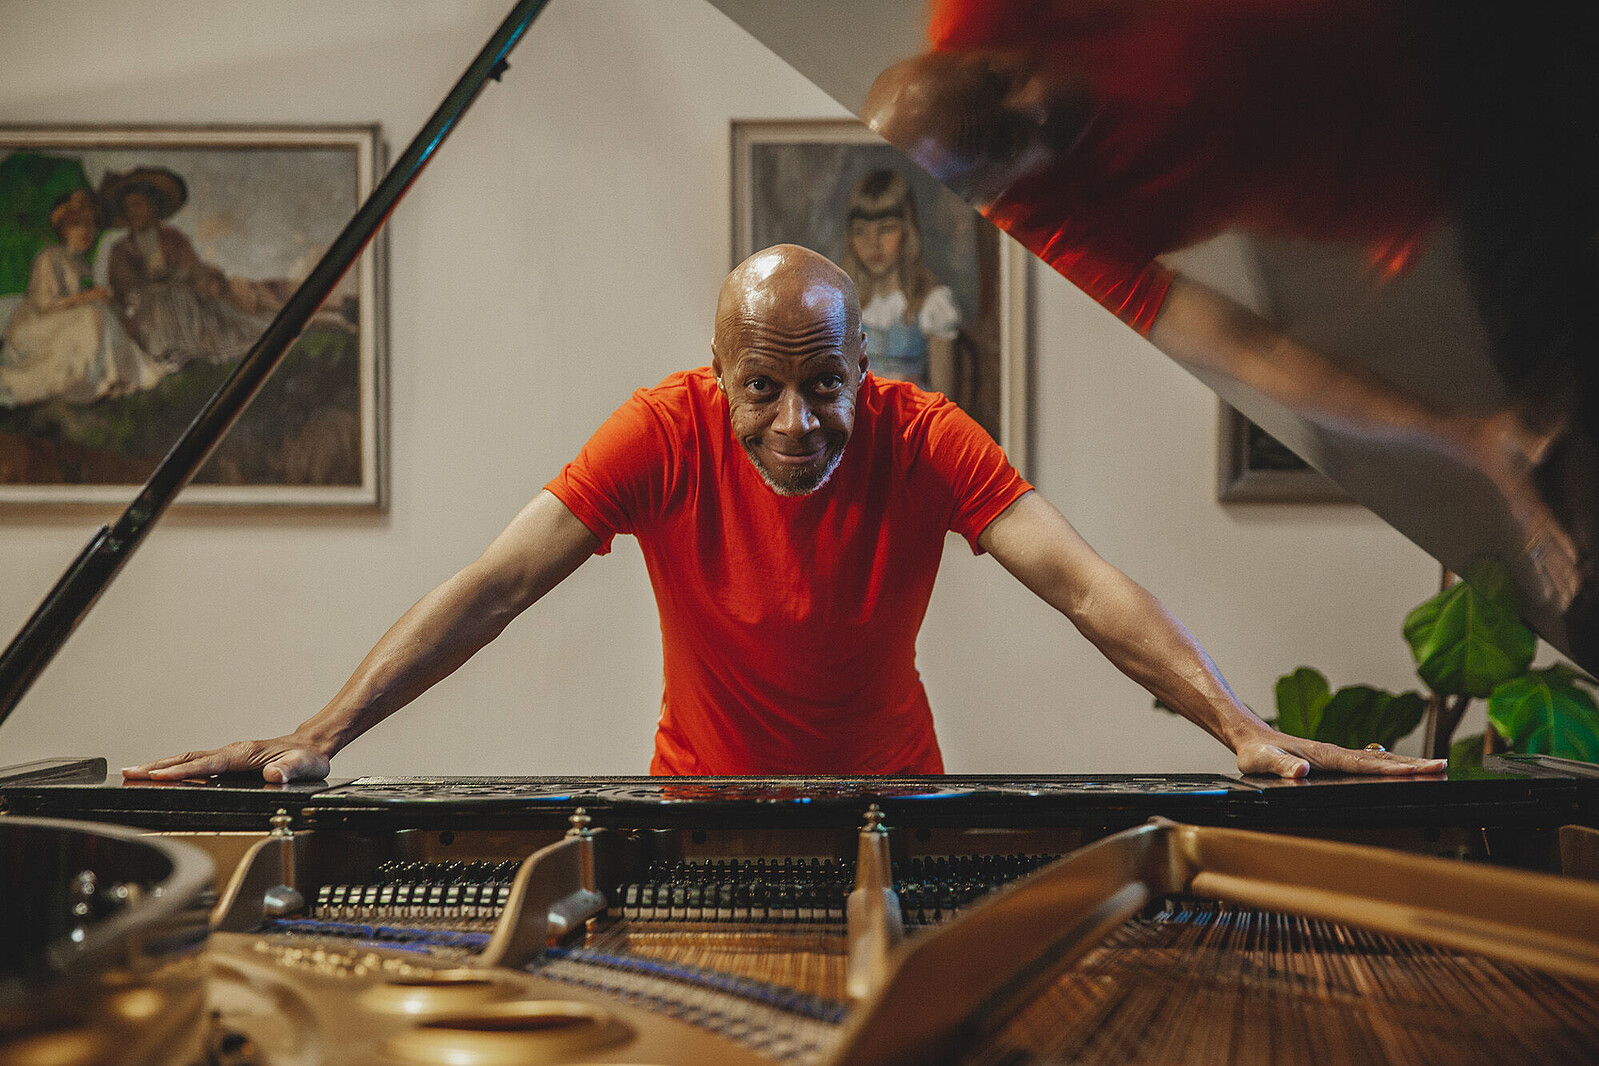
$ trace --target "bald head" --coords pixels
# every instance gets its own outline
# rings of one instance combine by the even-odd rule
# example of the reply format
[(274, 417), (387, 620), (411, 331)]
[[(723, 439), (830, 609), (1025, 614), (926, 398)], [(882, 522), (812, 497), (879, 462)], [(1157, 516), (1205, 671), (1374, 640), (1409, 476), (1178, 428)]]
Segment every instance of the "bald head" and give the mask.
[(825, 257), (796, 245), (778, 245), (755, 254), (736, 267), (723, 284), (718, 301), (713, 342), (713, 369), (727, 401), (732, 430), (767, 485), (782, 495), (798, 495), (815, 491), (825, 483), (840, 460), (853, 427), (857, 393), (867, 366), (857, 292), (848, 275)]
[(779, 244), (753, 254), (737, 266), (726, 278), (719, 293), (712, 350), (723, 355), (724, 340), (740, 330), (768, 325), (777, 329), (806, 331), (831, 327), (846, 337), (859, 332), (860, 310), (855, 285), (844, 271), (822, 255), (798, 245)]
[(1037, 170), (1071, 147), (1085, 128), (1093, 107), (1088, 84), (1081, 72), (1022, 51), (986, 49), (956, 52), (934, 51), (897, 63), (881, 73), (870, 89), (861, 114), (870, 127), (968, 202), (981, 206), (993, 202), (1020, 177)]

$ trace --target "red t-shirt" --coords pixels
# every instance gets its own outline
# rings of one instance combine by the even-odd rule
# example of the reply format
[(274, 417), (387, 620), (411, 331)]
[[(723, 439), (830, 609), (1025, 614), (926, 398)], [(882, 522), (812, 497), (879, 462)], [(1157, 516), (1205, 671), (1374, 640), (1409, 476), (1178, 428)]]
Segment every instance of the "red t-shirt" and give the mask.
[(1079, 140), (1047, 168), (1014, 184), (985, 214), (1054, 268), (1146, 335), (1170, 284), (1170, 274), (1151, 260), (1235, 227), (1259, 236), (1358, 242), (1384, 271), (1400, 270), (1441, 217), (1438, 160), (1412, 35), (1393, 0), (936, 0), (927, 28), (935, 50), (1021, 49), (1086, 76), (1095, 111)]
[(994, 518), (1030, 489), (991, 438), (956, 404), (904, 382), (865, 377), (850, 441), (829, 482), (808, 496), (781, 497), (767, 486), (732, 433), (726, 404), (708, 367), (672, 375), (655, 388), (639, 390), (606, 422), (547, 488), (600, 538), (602, 555), (618, 532), (637, 536), (655, 592), (663, 635), (664, 689), (651, 772), (661, 774), (941, 773), (943, 768), (926, 695), (915, 664), (915, 639), (927, 608), (947, 530), (962, 534), (978, 552), (977, 537)]

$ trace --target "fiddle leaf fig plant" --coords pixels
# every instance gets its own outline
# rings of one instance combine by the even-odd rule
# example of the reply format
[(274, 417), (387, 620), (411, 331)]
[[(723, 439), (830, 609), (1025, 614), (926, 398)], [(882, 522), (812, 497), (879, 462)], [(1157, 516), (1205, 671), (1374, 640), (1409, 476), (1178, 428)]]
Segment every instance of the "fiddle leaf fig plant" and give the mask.
[(1277, 681), (1276, 692), (1278, 714), (1277, 727), (1284, 732), (1346, 747), (1360, 747), (1373, 742), (1390, 746), (1415, 729), (1426, 709), (1426, 700), (1417, 692), (1395, 694), (1362, 685), (1344, 687), (1333, 693), (1326, 678), (1313, 668), (1302, 667)]
[(1413, 609), (1404, 622), (1403, 633), (1411, 648), (1420, 678), (1437, 694), (1483, 698), (1490, 696), (1496, 686), (1527, 671), (1536, 651), (1536, 638), (1518, 619), (1514, 587), (1509, 584), (1503, 565), (1485, 558), (1469, 569), (1464, 579)]
[(1562, 663), (1545, 669), (1534, 670), (1506, 681), (1496, 687), (1489, 700), (1488, 719), (1492, 727), (1517, 751), (1544, 753), (1599, 763), (1599, 709), (1592, 694), (1581, 685), (1583, 681), (1592, 681)]
[(1450, 757), (1452, 762), (1479, 761), (1485, 745), (1481, 736), (1450, 742), (1472, 699), (1487, 698), (1489, 727), (1514, 751), (1599, 762), (1599, 708), (1591, 691), (1599, 682), (1564, 663), (1532, 670), (1538, 639), (1519, 621), (1516, 591), (1502, 562), (1485, 557), (1468, 568), (1464, 579), (1417, 606), (1406, 618), (1402, 630), (1429, 695), (1411, 690), (1397, 695), (1359, 684), (1332, 691), (1325, 676), (1305, 666), (1281, 678), (1276, 685), (1277, 728), (1291, 734), (1358, 748), (1374, 742), (1389, 747), (1418, 727), (1430, 704), (1437, 714), (1427, 755)]
[(1323, 710), (1332, 697), (1328, 680), (1318, 671), (1309, 667), (1300, 667), (1292, 673), (1281, 678), (1276, 683), (1275, 692), (1278, 714), (1276, 725), (1282, 731), (1293, 735), (1316, 739)]

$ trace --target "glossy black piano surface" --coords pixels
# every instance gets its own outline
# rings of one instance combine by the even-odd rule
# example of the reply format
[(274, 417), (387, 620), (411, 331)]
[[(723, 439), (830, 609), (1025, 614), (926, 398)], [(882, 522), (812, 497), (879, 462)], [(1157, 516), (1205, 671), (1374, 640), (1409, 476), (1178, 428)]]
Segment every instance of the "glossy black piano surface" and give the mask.
[(1160, 816), (1193, 823), (1312, 832), (1346, 831), (1409, 846), (1470, 839), (1473, 854), (1523, 865), (1551, 865), (1552, 836), (1562, 824), (1594, 824), (1599, 812), (1599, 777), (1589, 767), (1534, 757), (1489, 757), (1486, 769), (1453, 770), (1445, 776), (1410, 780), (1319, 775), (1300, 781), (1221, 775), (953, 775), (938, 777), (380, 777), (273, 785), (242, 775), (173, 784), (122, 781), (115, 776), (80, 784), (0, 784), (0, 799), (10, 813), (104, 821), (170, 831), (265, 831), (274, 812), (288, 811), (296, 828), (369, 830), (564, 829), (579, 807), (599, 826), (625, 830), (742, 828), (854, 829), (869, 806), (878, 805), (891, 826), (906, 828), (1068, 828), (1088, 839)]

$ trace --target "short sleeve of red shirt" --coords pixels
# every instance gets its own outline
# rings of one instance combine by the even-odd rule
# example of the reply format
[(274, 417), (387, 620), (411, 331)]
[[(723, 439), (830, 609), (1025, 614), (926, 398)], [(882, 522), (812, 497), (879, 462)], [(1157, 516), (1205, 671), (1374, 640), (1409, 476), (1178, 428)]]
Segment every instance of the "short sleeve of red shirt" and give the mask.
[(958, 405), (941, 397), (934, 397), (922, 418), (912, 422), (913, 436), (920, 436), (918, 461), (927, 462), (949, 493), (952, 508), (948, 528), (966, 539), (974, 553), (982, 554), (978, 539), (987, 526), (1020, 497), (1033, 489), (1015, 469), (990, 435)]
[(639, 389), (597, 429), (578, 454), (545, 488), (563, 502), (602, 542), (595, 554), (607, 554), (615, 534), (634, 534), (650, 515), (658, 513), (670, 488), (679, 446), (674, 424), (685, 416), (682, 408), (660, 403), (660, 392), (683, 388), (681, 374), (671, 376), (654, 389)]
[(1013, 43), (1017, 25), (1036, 29), (1049, 18), (1049, 5), (1041, 0), (934, 0), (928, 21), (927, 38), (934, 48), (951, 50), (994, 46)]
[(1050, 213), (1047, 208), (1055, 206), (1047, 188), (1033, 188), (1024, 193), (1017, 203), (993, 206), (983, 213), (1049, 266), (1142, 335), (1148, 337), (1171, 286), (1175, 274), (1156, 260), (1116, 246), (1120, 243), (1096, 231), (1079, 216), (1061, 211)]

